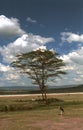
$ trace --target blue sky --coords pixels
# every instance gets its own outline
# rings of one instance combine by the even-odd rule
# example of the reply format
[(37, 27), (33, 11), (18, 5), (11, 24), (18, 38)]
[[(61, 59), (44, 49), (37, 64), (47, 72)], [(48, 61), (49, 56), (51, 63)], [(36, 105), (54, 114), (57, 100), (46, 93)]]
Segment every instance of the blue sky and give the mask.
[[(63, 59), (66, 64), (66, 68), (62, 68), (68, 72), (68, 74), (61, 79), (56, 78), (56, 84), (58, 85), (83, 84), (83, 29), (83, 0), (1, 0), (0, 3), (0, 86), (24, 85), (31, 85), (31, 81), (24, 76), (18, 74), (17, 71), (10, 67), (9, 64), (15, 59), (15, 55), (21, 52), (26, 52), (38, 48), (42, 46), (46, 47), (48, 49), (53, 49), (59, 53), (61, 58)], [(53, 85), (55, 85), (55, 83), (49, 81), (48, 84)]]

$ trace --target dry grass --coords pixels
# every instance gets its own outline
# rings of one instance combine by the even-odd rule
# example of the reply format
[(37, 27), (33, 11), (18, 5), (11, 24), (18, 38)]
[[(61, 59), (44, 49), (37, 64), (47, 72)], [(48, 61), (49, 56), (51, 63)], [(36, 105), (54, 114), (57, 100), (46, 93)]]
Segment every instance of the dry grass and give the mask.
[[(83, 100), (83, 95), (78, 95), (80, 96), (74, 95), (59, 96), (61, 95), (57, 96), (49, 96), (49, 98), (56, 98), (61, 99), (65, 101), (66, 102), (62, 104), (64, 107), (65, 111), (63, 116), (61, 116), (57, 106), (54, 103), (43, 107), (41, 108), (40, 109), (39, 105), (37, 109), (33, 109), (25, 111), (17, 111), (9, 112), (11, 111), (5, 112), (0, 112), (0, 130), (49, 130), (82, 130), (83, 128), (83, 104), (79, 104), (80, 101), (82, 102)], [(30, 102), (33, 97), (15, 97), (13, 98), (0, 98), (0, 103), (6, 103), (6, 102), (10, 104), (11, 103), (15, 103), (13, 102), (18, 101), (17, 103), (19, 103), (19, 100), (25, 101), (22, 103), (27, 103), (28, 99)], [(76, 101), (78, 104), (75, 104)], [(38, 98), (40, 97), (36, 97), (34, 98)]]
[[(0, 113), (0, 130), (49, 130), (47, 129), (52, 130), (71, 130), (69, 129), (74, 130), (82, 130), (83, 128), (83, 118), (77, 116), (75, 117), (70, 117), (71, 113), (67, 113), (67, 116), (66, 114), (61, 117), (59, 114), (59, 112), (55, 109), (51, 109), (53, 110), (44, 110), (38, 111), (40, 110), (26, 111), (14, 112), (4, 113)], [(68, 112), (67, 110), (66, 112)]]

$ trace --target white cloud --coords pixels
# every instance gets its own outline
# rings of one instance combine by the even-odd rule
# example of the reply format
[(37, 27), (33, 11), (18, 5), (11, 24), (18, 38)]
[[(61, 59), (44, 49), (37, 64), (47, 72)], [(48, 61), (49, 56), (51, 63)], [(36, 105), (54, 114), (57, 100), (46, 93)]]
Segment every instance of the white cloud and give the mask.
[(3, 65), (5, 64), (0, 63), (0, 72), (2, 75), (3, 82), (7, 80), (14, 80), (19, 79), (20, 76), (19, 75), (17, 71), (13, 68), (8, 65)]
[(4, 37), (9, 37), (21, 35), (25, 33), (26, 32), (22, 30), (20, 26), (19, 21), (17, 18), (7, 18), (6, 16), (2, 15), (0, 15), (0, 35)]
[[(3, 61), (3, 63), (9, 64), (14, 60), (16, 55), (19, 53), (24, 52), (28, 52), (36, 49), (40, 47), (40, 48), (44, 48), (46, 47), (45, 44), (49, 42), (53, 42), (54, 40), (53, 38), (49, 37), (48, 38), (40, 36), (41, 35), (26, 34), (24, 30), (22, 30), (20, 26), (19, 21), (17, 18), (7, 18), (6, 16), (2, 15), (0, 15), (0, 36), (3, 37), (9, 37), (7, 38), (14, 36), (21, 36), (15, 40), (16, 41), (10, 43), (6, 45), (0, 46), (0, 53), (2, 57)], [(18, 71), (8, 65), (7, 65), (0, 63), (0, 86), (10, 85), (14, 84), (19, 85), (25, 84), (25, 85), (31, 81), (29, 80), (28, 82), (25, 77), (23, 81), (23, 79), (24, 75), (21, 79), (21, 75), (17, 73), (19, 72)], [(30, 22), (36, 23), (37, 21), (35, 20), (30, 19), (32, 18), (28, 18), (27, 21)]]
[(65, 83), (69, 84), (67, 83), (75, 84), (82, 84), (83, 82), (83, 47), (79, 48), (78, 50), (68, 53), (70, 54), (64, 55), (60, 58), (64, 60), (62, 61), (64, 61), (66, 65), (63, 69), (67, 71), (69, 73), (66, 75), (66, 79), (65, 81), (63, 77), (64, 84)]
[(83, 39), (83, 34), (81, 35), (70, 32), (65, 32), (61, 33), (62, 38), (61, 36), (61, 38), (63, 42), (69, 42), (67, 43), (77, 42), (82, 44), (79, 46), (78, 45), (78, 49), (73, 51), (66, 55), (64, 55), (61, 57), (64, 61), (66, 63), (66, 67), (63, 69), (66, 70), (68, 71), (68, 75), (67, 73), (66, 77), (67, 78), (66, 81), (64, 80), (63, 79), (64, 83), (67, 81), (67, 85), (68, 83), (75, 84), (83, 84), (83, 45), (82, 47)]
[(31, 51), (36, 49), (40, 47), (45, 45), (46, 43), (54, 41), (54, 39), (50, 37), (51, 38), (48, 38), (42, 37), (38, 35), (29, 34), (25, 34), (19, 38), (12, 43), (10, 43), (6, 46), (0, 47), (0, 52), (2, 56), (4, 61), (8, 63), (12, 62), (13, 59), (14, 61), (15, 55), (19, 54), (18, 53)]
[[(34, 50), (38, 48), (46, 48), (45, 44), (51, 42), (55, 41), (54, 40), (53, 38), (49, 37), (48, 38), (40, 36), (41, 35), (26, 34), (24, 34), (18, 38), (13, 42), (3, 46), (0, 46), (0, 53), (2, 57), (3, 61), (3, 63), (9, 64), (13, 61), (14, 61), (16, 55), (20, 53), (27, 52)], [(25, 78), (27, 77), (23, 76), (22, 78), (22, 75), (18, 73), (18, 71), (17, 70), (13, 68), (8, 65), (7, 65), (0, 63), (0, 73), (1, 71), (0, 75), (1, 73), (0, 78), (0, 86), (3, 85), (1, 86), (11, 85), (9, 86), (14, 85), (25, 85), (29, 84), (27, 85), (31, 84), (31, 80), (29, 78), (29, 80)]]
[(38, 21), (33, 19), (30, 17), (29, 17), (25, 20), (29, 23), (38, 24), (40, 27), (45, 28), (45, 25), (38, 23)]
[[(83, 54), (83, 47), (82, 47), (79, 49), (74, 51), (69, 53), (69, 54), (61, 56), (60, 58), (64, 60), (63, 61), (67, 64), (66, 65), (63, 69), (63, 70), (68, 72), (67, 75), (63, 75), (61, 79), (56, 78), (56, 83), (54, 82), (48, 82), (49, 85), (57, 85), (55, 84), (59, 85), (78, 84), (82, 84), (83, 82), (83, 56), (82, 58)], [(15, 41), (2, 48), (1, 53), (3, 55), (4, 61), (10, 63), (13, 59), (14, 61), (14, 57), (18, 52), (22, 52), (29, 51), (35, 49), (39, 47), (40, 48), (44, 48), (45, 50), (45, 46), (42, 46), (44, 45), (48, 42), (50, 42), (49, 38), (48, 37), (45, 43), (45, 40), (43, 44), (42, 43), (41, 41), (40, 43), (38, 42), (42, 40), (40, 40), (34, 39), (36, 40), (36, 45), (35, 47), (33, 46), (35, 43), (33, 42), (34, 37), (38, 38), (37, 37), (31, 34), (27, 35), (27, 34), (19, 38)], [(28, 82), (30, 85), (31, 81), (30, 83), (31, 80), (30, 80), (25, 77), (24, 79), (24, 75), (22, 78), (21, 75), (16, 71), (18, 70), (14, 70), (14, 68), (9, 67), (11, 66), (5, 66), (7, 65), (0, 64), (0, 70), (3, 74), (2, 79), (4, 81), (6, 81), (11, 84), (12, 85), (27, 85)], [(38, 36), (42, 39), (43, 41), (42, 37)], [(2, 83), (0, 78), (1, 85), (3, 82)], [(5, 85), (6, 82), (3, 84)], [(52, 38), (51, 40), (53, 40)]]
[(62, 32), (61, 35), (61, 40), (64, 42), (69, 42), (70, 43), (75, 42), (79, 42), (83, 43), (83, 34), (81, 35), (70, 32)]
[[(64, 60), (63, 61), (67, 64), (66, 65), (63, 69), (63, 70), (68, 72), (67, 75), (63, 75), (62, 78), (63, 79), (59, 79), (57, 78), (56, 77), (55, 82), (50, 82), (49, 80), (48, 85), (54, 86), (55, 85), (64, 85), (68, 84), (66, 85), (75, 84), (82, 84), (83, 82), (83, 65), (81, 61), (82, 60), (83, 62), (83, 57), (82, 59), (83, 53), (83, 49), (81, 46), (81, 48), (73, 52), (70, 52), (69, 54), (61, 56), (60, 58)], [(9, 82), (9, 86), (10, 84), (13, 85), (27, 85), (27, 82), (29, 86), (31, 84), (31, 80), (30, 80), (26, 77), (23, 76), (22, 78), (21, 76), (16, 69), (12, 68), (12, 67), (1, 64), (0, 65), (0, 71), (3, 73), (2, 80), (0, 79), (1, 84), (4, 84), (5, 87), (6, 83), (7, 82), (8, 82), (7, 85)], [(81, 59), (79, 61), (78, 56), (79, 55)], [(19, 48), (19, 47), (20, 46), (16, 47)], [(14, 45), (15, 47), (15, 44)], [(8, 47), (7, 48), (8, 50)], [(9, 54), (8, 55), (9, 57)], [(2, 81), (4, 82), (1, 82)]]
[(68, 63), (68, 62), (72, 62), (79, 65), (83, 65), (83, 47), (79, 48), (78, 50), (71, 52), (67, 55), (62, 56), (64, 57), (64, 61)]
[(0, 86), (20, 86), (24, 85), (22, 86), (26, 85), (27, 87), (27, 83), (29, 85), (30, 84), (31, 86), (31, 80), (29, 79), (28, 81), (28, 79), (24, 74), (22, 77), (21, 72), (20, 74), (18, 70), (13, 68), (8, 65), (5, 65), (0, 63)]
[(0, 72), (6, 72), (10, 70), (10, 67), (8, 66), (6, 66), (0, 63)]
[(20, 86), (24, 85), (22, 86), (26, 85), (26, 87), (28, 83), (28, 85), (31, 84), (30, 80), (31, 82), (30, 78), (29, 81), (27, 77), (26, 78), (24, 74), (22, 77), (21, 73), (18, 73), (20, 72), (16, 70), (18, 69), (15, 69), (9, 66), (10, 65), (5, 65), (0, 63), (0, 87), (7, 86)]
[(33, 18), (29, 17), (27, 18), (27, 22), (33, 23), (37, 23), (37, 21), (32, 19)]
[(79, 78), (75, 78), (73, 79), (77, 82), (80, 82), (82, 80)]

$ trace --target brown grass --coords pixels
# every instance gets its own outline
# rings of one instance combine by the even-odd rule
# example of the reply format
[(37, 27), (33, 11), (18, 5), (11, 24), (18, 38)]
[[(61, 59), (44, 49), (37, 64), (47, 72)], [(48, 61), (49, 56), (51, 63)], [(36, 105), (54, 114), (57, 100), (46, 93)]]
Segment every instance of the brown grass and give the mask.
[[(54, 106), (49, 106), (48, 104), (48, 106), (42, 109), (35, 109), (24, 111), (5, 112), (0, 112), (0, 130), (83, 130), (83, 107), (82, 105), (78, 106), (79, 105), (74, 106), (72, 105), (66, 105), (64, 106), (65, 111), (63, 116), (60, 115), (60, 110), (59, 112), (58, 107)], [(80, 96), (74, 95), (68, 95), (64, 96), (51, 96), (48, 98), (56, 98), (64, 100), (67, 102), (74, 101), (72, 102), (79, 101), (83, 101), (83, 95), (78, 95)], [(8, 102), (12, 101), (11, 102), (18, 100), (30, 100), (34, 97), (15, 97), (11, 98), (0, 98), (0, 102), (4, 102), (5, 104), (6, 100)], [(36, 97), (34, 98), (38, 98), (40, 97)]]
[(61, 117), (57, 111), (57, 110), (52, 109), (54, 110), (48, 110), (50, 111), (44, 110), (40, 111), (36, 110), (38, 111), (29, 111), (15, 112), (11, 113), (13, 112), (5, 113), (0, 113), (0, 130), (49, 130), (47, 129), (52, 130), (82, 130), (83, 128), (83, 118), (81, 117), (70, 117), (70, 115), (68, 116), (69, 115), (64, 115)]

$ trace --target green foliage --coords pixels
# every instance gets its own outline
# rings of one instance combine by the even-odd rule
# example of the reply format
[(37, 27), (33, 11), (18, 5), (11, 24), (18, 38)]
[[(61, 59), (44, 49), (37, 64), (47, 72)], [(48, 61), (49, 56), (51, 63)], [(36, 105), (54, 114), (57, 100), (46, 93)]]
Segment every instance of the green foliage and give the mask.
[(42, 97), (45, 101), (47, 99), (46, 94), (46, 84), (49, 78), (51, 80), (55, 78), (56, 77), (61, 77), (59, 76), (67, 73), (63, 71), (62, 68), (64, 65), (65, 67), (64, 61), (63, 63), (62, 59), (60, 59), (57, 53), (52, 51), (46, 50), (42, 50), (40, 49), (38, 50), (26, 53), (23, 53), (19, 55), (16, 56), (17, 60), (11, 63), (12, 66), (18, 68), (20, 68), (20, 72), (28, 75), (28, 77), (32, 79), (33, 83), (34, 84), (35, 84), (39, 85), (40, 91), (41, 89)]
[(35, 83), (42, 85), (42, 81), (43, 79), (45, 84), (46, 83), (48, 78), (56, 77), (57, 76), (61, 74), (65, 74), (67, 73), (63, 71), (62, 72), (61, 67), (65, 66), (65, 65), (62, 60), (62, 59), (59, 58), (57, 53), (55, 52), (54, 52), (47, 50), (43, 51), (39, 50), (30, 52), (26, 53), (23, 53), (19, 55), (17, 55), (17, 60), (11, 63), (12, 66), (15, 67), (19, 68), (21, 69), (21, 73), (22, 72), (29, 75), (29, 77), (35, 81)]

